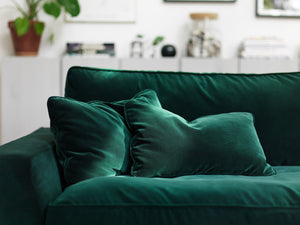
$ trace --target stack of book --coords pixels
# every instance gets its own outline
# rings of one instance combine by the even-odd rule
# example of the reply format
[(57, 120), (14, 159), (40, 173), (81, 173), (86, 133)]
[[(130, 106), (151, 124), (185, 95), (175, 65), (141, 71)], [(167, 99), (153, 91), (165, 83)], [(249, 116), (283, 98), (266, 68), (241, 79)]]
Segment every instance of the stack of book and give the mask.
[(239, 52), (239, 56), (242, 58), (290, 58), (290, 54), (287, 47), (282, 39), (281, 39), (274, 37), (261, 37), (259, 38), (248, 38), (244, 40), (242, 44)]
[(76, 55), (91, 56), (95, 56), (114, 57), (115, 55), (115, 50), (114, 43), (93, 44), (82, 43), (67, 43), (66, 46), (66, 53), (69, 55)]

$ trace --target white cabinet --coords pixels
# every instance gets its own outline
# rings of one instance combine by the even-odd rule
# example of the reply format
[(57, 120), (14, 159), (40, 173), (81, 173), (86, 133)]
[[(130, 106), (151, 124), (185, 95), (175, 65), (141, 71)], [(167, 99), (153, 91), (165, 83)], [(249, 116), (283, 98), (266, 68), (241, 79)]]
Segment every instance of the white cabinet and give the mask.
[(221, 73), (237, 73), (238, 71), (238, 59), (227, 59), (211, 58), (207, 59), (201, 58), (191, 58), (185, 57), (187, 58), (182, 58), (181, 63), (181, 71), (188, 72), (209, 73), (214, 73), (212, 72)]
[(121, 59), (121, 63), (120, 68), (126, 70), (140, 70), (169, 71), (179, 71), (180, 67), (179, 61), (181, 61), (177, 58), (158, 58), (150, 59), (152, 58), (147, 59), (137, 58), (124, 58), (126, 59)]
[(3, 60), (1, 73), (2, 77), (1, 82), (1, 132), (2, 130), (1, 144), (6, 143), (29, 133), (42, 126), (49, 127), (49, 120), (47, 106), (47, 99), (51, 96), (60, 94), (59, 88), (60, 78), (60, 62), (59, 58), (22, 57), (8, 57)]
[(284, 59), (240, 59), (239, 64), (241, 74), (242, 73), (268, 73), (287, 72), (291, 72), (298, 71), (299, 69), (298, 64), (298, 60)]

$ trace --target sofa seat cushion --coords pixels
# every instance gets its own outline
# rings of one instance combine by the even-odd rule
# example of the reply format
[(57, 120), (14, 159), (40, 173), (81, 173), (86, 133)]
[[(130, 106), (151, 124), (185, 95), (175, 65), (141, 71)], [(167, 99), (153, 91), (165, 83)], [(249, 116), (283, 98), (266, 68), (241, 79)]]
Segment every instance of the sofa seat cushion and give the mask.
[(200, 224), (211, 225), (260, 224), (295, 225), (300, 223), (300, 167), (275, 167), (277, 174), (273, 176), (258, 176), (254, 177), (237, 175), (201, 175), (185, 176), (174, 178), (147, 178), (123, 176), (99, 177), (86, 180), (70, 186), (49, 206), (47, 216), (47, 225), (64, 225), (68, 224), (77, 225), (81, 224), (90, 225), (94, 224), (109, 225), (147, 224), (166, 225), (170, 224), (175, 225), (183, 224), (196, 225)]

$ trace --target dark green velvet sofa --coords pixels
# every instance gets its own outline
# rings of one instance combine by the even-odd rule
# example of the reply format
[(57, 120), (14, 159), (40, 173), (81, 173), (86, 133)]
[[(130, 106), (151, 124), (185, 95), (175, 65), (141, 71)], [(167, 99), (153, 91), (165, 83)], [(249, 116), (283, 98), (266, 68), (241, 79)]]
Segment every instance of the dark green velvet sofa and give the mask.
[[(275, 172), (266, 176), (241, 174), (193, 173), (167, 177), (160, 176), (146, 177), (120, 173), (113, 176), (97, 176), (69, 185), (64, 178), (64, 169), (58, 159), (57, 140), (49, 128), (41, 128), (29, 135), (4, 145), (0, 147), (0, 225), (151, 225), (287, 225), (300, 225), (300, 73), (248, 74), (204, 74), (176, 72), (128, 71), (97, 69), (93, 68), (73, 67), (68, 72), (64, 96), (83, 102), (97, 101), (114, 102), (132, 98), (139, 92), (148, 89), (155, 91), (163, 108), (182, 117), (187, 121), (192, 121), (199, 117), (234, 112), (247, 112), (253, 115), (255, 128), (267, 162)], [(218, 142), (218, 136), (210, 142)], [(227, 159), (218, 158), (221, 163)], [(117, 110), (122, 111), (122, 103)], [(171, 156), (165, 162), (172, 160)]]

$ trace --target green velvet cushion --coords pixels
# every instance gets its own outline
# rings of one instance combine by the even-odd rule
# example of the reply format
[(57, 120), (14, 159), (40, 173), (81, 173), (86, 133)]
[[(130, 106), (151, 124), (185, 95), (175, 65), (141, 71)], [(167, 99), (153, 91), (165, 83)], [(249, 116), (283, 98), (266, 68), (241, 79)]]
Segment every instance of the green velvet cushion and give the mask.
[(207, 74), (179, 72), (145, 71), (133, 71), (102, 69), (79, 67), (74, 67), (69, 70), (66, 83), (65, 95), (80, 101), (100, 100), (107, 101), (117, 101), (123, 99), (129, 99), (136, 93), (145, 89), (152, 89), (156, 91), (160, 99), (162, 107), (175, 113), (190, 121), (202, 116), (231, 112), (248, 112), (252, 113), (255, 119), (255, 127), (269, 163), (273, 166), (278, 165), (300, 165), (300, 153), (299, 149), (300, 143), (300, 102), (298, 97), (300, 92), (300, 72), (288, 73), (256, 74), (229, 74), (211, 73)]
[[(126, 120), (134, 135), (132, 139), (130, 152), (133, 159), (132, 175), (146, 177), (173, 177), (185, 175), (201, 174), (262, 175), (273, 175), (274, 171), (270, 165), (266, 163), (266, 158), (254, 127), (252, 114), (243, 112), (226, 113), (201, 117), (189, 122), (183, 118), (160, 107), (159, 101), (155, 92), (150, 90), (147, 98), (138, 96), (125, 104), (125, 114)], [(157, 102), (152, 105), (151, 102)]]
[(47, 213), (46, 225), (94, 225), (98, 224), (105, 225), (221, 225), (298, 225), (300, 220), (300, 167), (285, 167), (275, 167), (277, 174), (273, 176), (206, 175), (195, 175), (172, 178), (149, 178), (124, 176), (104, 177), (99, 177), (87, 180), (68, 187), (56, 200), (49, 205)]
[(95, 101), (87, 103), (82, 102), (66, 98), (58, 97), (51, 97), (48, 101), (48, 109), (51, 122), (51, 127), (56, 139), (59, 162), (63, 166), (64, 174), (64, 178), (67, 184), (72, 184), (92, 177), (101, 176), (111, 176), (116, 174), (115, 169), (120, 170), (126, 170), (128, 162), (128, 145), (130, 137), (130, 133), (127, 128), (122, 117), (114, 110), (101, 102)]

